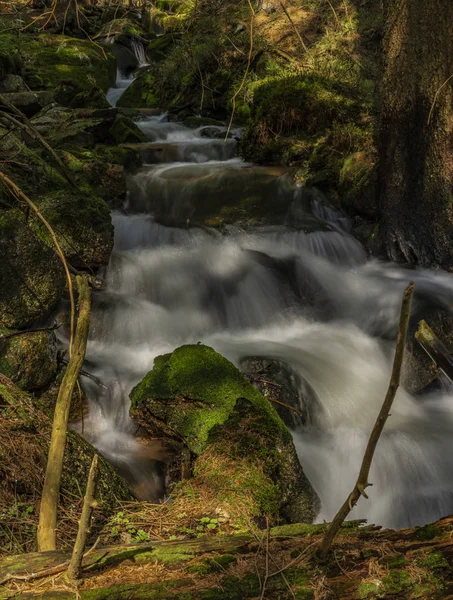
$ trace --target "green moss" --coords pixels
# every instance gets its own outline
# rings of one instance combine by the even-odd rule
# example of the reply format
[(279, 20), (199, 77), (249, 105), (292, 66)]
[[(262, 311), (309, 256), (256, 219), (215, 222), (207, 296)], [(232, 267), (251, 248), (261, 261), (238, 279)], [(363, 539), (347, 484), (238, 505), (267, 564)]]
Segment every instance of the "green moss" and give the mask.
[(451, 570), (451, 566), (441, 551), (437, 552), (433, 552), (417, 560), (417, 563), (421, 566), (425, 567), (430, 570)]
[(264, 514), (275, 517), (280, 514), (290, 521), (312, 521), (315, 512), (316, 497), (300, 466), (289, 432), (272, 405), (250, 384), (233, 364), (209, 347), (201, 345), (187, 345), (177, 349), (172, 353), (156, 358), (153, 370), (131, 391), (131, 416), (155, 435), (163, 433), (184, 443), (196, 457), (193, 466), (193, 479), (183, 480), (174, 491), (174, 497), (196, 501), (200, 493), (210, 497), (213, 506), (223, 505), (238, 526), (247, 522), (247, 518)]
[(358, 585), (357, 591), (358, 595), (361, 600), (364, 600), (368, 598), (377, 598), (380, 591), (380, 586), (373, 583), (367, 582), (363, 582)]
[(113, 123), (112, 127), (110, 129), (110, 133), (116, 144), (131, 143), (142, 143), (147, 141), (146, 136), (142, 133), (131, 119), (122, 115), (118, 115)]
[(143, 70), (137, 75), (135, 79), (122, 95), (117, 104), (119, 107), (138, 108), (159, 108), (159, 91), (156, 85), (154, 74), (149, 70)]
[(209, 435), (214, 426), (223, 424), (231, 414), (239, 398), (246, 398), (269, 419), (271, 426), (288, 438), (289, 434), (275, 411), (270, 405), (229, 361), (209, 347), (201, 345), (187, 345), (179, 348), (170, 355), (158, 357), (152, 371), (131, 391), (132, 411), (140, 410), (150, 398), (164, 400), (183, 398), (184, 400), (168, 425), (171, 430), (180, 434), (193, 452), (201, 453), (207, 445)]
[(417, 529), (415, 533), (415, 537), (420, 540), (425, 541), (431, 540), (440, 535), (441, 531), (437, 526), (433, 525), (427, 525)]
[(43, 34), (36, 36), (29, 35), (21, 38), (20, 51), (23, 63), (22, 74), (29, 86), (33, 89), (56, 89), (60, 84), (70, 82), (80, 91), (89, 90), (96, 86), (106, 92), (109, 87), (113, 86), (116, 78), (116, 59), (109, 47), (103, 47), (88, 40), (77, 39), (58, 35)]

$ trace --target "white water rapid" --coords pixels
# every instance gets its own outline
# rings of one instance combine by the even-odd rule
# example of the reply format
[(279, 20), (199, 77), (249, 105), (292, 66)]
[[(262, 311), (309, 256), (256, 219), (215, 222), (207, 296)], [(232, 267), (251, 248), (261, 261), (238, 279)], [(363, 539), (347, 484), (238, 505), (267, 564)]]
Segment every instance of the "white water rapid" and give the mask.
[[(171, 162), (155, 160), (129, 179), (129, 195), (124, 212), (114, 212), (115, 248), (106, 274), (107, 290), (95, 294), (86, 368), (106, 383), (105, 391), (89, 380), (85, 385), (90, 400), (90, 413), (84, 424), (84, 435), (131, 478), (140, 496), (156, 498), (162, 493), (158, 452), (140, 446), (134, 437), (136, 426), (128, 419), (128, 392), (152, 367), (154, 358), (185, 343), (205, 342), (237, 364), (245, 357), (262, 356), (286, 362), (314, 390), (315, 398), (307, 399), (310, 418), (304, 427), (293, 433), (302, 465), (321, 499), (320, 522), (333, 516), (353, 486), (368, 436), (384, 397), (388, 385), (402, 291), (410, 279), (416, 280), (414, 318), (422, 318), (425, 307), (438, 306), (449, 312), (453, 307), (453, 277), (445, 273), (405, 269), (394, 265), (369, 262), (360, 244), (350, 235), (348, 220), (322, 204), (316, 193), (309, 201), (281, 170), (244, 164), (234, 156), (235, 140), (220, 144), (221, 128), (188, 129), (161, 116), (139, 123), (151, 143), (144, 146), (144, 156), (156, 157), (156, 144)], [(394, 528), (428, 523), (453, 511), (453, 392), (447, 387), (414, 398), (400, 388), (376, 454), (370, 477), (369, 501), (361, 499), (351, 516)], [(287, 198), (288, 193), (292, 200), (290, 221), (283, 219), (280, 225), (252, 228), (227, 227), (223, 233), (208, 227), (192, 227), (194, 205), (210, 206), (220, 199), (236, 206), (253, 196), (255, 202)]]

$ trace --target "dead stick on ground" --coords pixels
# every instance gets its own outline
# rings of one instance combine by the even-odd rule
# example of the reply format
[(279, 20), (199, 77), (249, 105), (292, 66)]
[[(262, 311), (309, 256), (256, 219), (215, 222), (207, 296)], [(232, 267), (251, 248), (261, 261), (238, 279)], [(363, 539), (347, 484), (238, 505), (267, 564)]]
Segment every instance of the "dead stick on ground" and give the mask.
[(270, 530), (269, 523), (269, 519), (266, 515), (266, 534), (265, 557), (265, 576), (263, 582), (261, 591), (260, 600), (264, 600), (267, 583), (269, 576), (269, 540)]
[(450, 354), (445, 346), (426, 322), (423, 320), (420, 321), (418, 330), (415, 335), (417, 340), (425, 351), (437, 366), (453, 382), (453, 358)]
[(396, 348), (391, 377), (386, 396), (368, 441), (358, 478), (352, 491), (329, 526), (317, 553), (321, 559), (325, 559), (331, 547), (333, 540), (348, 514), (354, 507), (361, 495), (368, 499), (365, 489), (371, 485), (368, 481), (369, 472), (377, 444), (389, 415), (399, 385), (405, 345), (411, 309), (412, 298), (415, 284), (411, 282), (404, 292), (402, 301)]
[(0, 170), (0, 178), (5, 184), (15, 198), (20, 201), (24, 202), (30, 207), (36, 215), (43, 223), (48, 230), (50, 234), (55, 247), (56, 252), (62, 263), (65, 271), (70, 301), (71, 316), (70, 329), (69, 352), (70, 356), (72, 354), (72, 350), (74, 335), (75, 313), (75, 306), (72, 280), (70, 274), (69, 267), (63, 252), (53, 229), (47, 220), (46, 220), (37, 207), (20, 188), (17, 184), (13, 181), (4, 173)]
[(306, 45), (297, 27), (289, 13), (287, 9), (284, 5), (283, 2), (279, 2), (285, 14), (293, 28), (295, 33), (299, 40), (304, 51), (307, 52), (308, 50)]
[(86, 280), (79, 276), (77, 280), (79, 292), (79, 308), (77, 325), (74, 342), (74, 349), (60, 387), (55, 408), (52, 428), (52, 432), (40, 509), (38, 532), (38, 545), (39, 551), (56, 550), (56, 535), (57, 511), (65, 446), (66, 442), (68, 420), (72, 394), (78, 379), (85, 355), (89, 329), (91, 300), (90, 295), (90, 289)]
[(96, 506), (96, 501), (95, 499), (97, 480), (99, 469), (99, 458), (97, 454), (93, 458), (88, 478), (81, 516), (79, 523), (78, 531), (68, 572), (68, 576), (70, 580), (76, 581), (80, 580), (82, 571), (82, 564), (83, 552), (88, 534), (91, 526), (91, 519), (93, 510)]

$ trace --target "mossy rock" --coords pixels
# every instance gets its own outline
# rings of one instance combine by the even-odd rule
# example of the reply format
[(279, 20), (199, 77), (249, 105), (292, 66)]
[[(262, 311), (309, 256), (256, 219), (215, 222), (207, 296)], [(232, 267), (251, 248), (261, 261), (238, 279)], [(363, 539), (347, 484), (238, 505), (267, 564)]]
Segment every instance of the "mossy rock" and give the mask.
[(110, 130), (110, 134), (113, 138), (116, 144), (131, 143), (143, 143), (147, 141), (146, 136), (138, 128), (131, 119), (123, 115), (118, 115), (115, 120)]
[(69, 106), (71, 108), (98, 108), (96, 109), (110, 108), (110, 104), (107, 100), (105, 93), (98, 87), (94, 87), (87, 91), (83, 91), (76, 95), (70, 103)]
[(61, 83), (71, 82), (81, 91), (88, 91), (95, 86), (99, 87), (105, 92), (116, 83), (116, 58), (108, 46), (103, 47), (91, 41), (73, 38), (62, 35), (41, 34), (37, 36), (30, 35), (22, 37), (20, 43), (20, 52), (22, 59), (22, 75), (31, 89), (56, 89)]
[[(108, 263), (113, 244), (113, 229), (109, 207), (104, 200), (93, 195), (79, 193), (70, 189), (66, 189), (49, 193), (36, 199), (36, 203), (42, 214), (54, 229), (62, 249), (68, 261), (74, 266), (80, 268), (97, 268)], [(31, 220), (31, 224), (36, 234), (51, 247), (52, 243), (49, 233), (40, 220), (33, 216)]]
[(117, 107), (140, 108), (159, 108), (159, 103), (160, 93), (155, 80), (153, 72), (148, 68), (140, 71), (134, 80), (125, 91), (117, 103)]
[(131, 391), (131, 417), (153, 434), (163, 434), (185, 445), (196, 458), (193, 464), (193, 478), (181, 483), (175, 493), (191, 495), (198, 486), (208, 489), (214, 504), (219, 504), (226, 513), (231, 514), (240, 507), (251, 517), (267, 514), (274, 518), (281, 517), (291, 522), (312, 521), (317, 511), (317, 498), (300, 465), (290, 433), (271, 404), (249, 383), (233, 364), (209, 347), (201, 345), (187, 345), (176, 349), (173, 353), (156, 358), (153, 370)]
[(378, 211), (377, 206), (377, 180), (375, 167), (376, 163), (376, 158), (371, 152), (359, 151), (348, 156), (344, 161), (339, 174), (339, 185), (341, 196), (341, 204), (350, 212), (372, 218), (377, 216)]
[(0, 372), (11, 379), (20, 388), (26, 390), (39, 390), (50, 384), (57, 372), (57, 351), (55, 337), (52, 333), (43, 331), (28, 333), (21, 333), (12, 337), (2, 339), (2, 334), (12, 333), (5, 329), (0, 335)]
[(25, 217), (17, 208), (0, 213), (0, 255), (1, 259), (0, 280), (0, 325), (12, 329), (29, 327), (36, 320), (48, 316), (60, 300), (64, 291), (65, 279), (63, 268), (54, 250), (43, 242), (32, 230), (28, 225)]

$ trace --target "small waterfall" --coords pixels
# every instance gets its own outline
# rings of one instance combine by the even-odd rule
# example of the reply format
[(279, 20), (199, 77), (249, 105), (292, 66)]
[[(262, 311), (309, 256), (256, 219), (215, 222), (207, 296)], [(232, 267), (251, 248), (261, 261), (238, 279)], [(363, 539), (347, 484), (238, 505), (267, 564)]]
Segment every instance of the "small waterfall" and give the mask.
[(137, 59), (138, 69), (149, 64), (147, 61), (144, 47), (142, 42), (137, 40), (134, 38), (131, 42), (132, 49)]
[[(150, 164), (129, 178), (127, 212), (114, 212), (115, 245), (106, 276), (107, 289), (94, 295), (87, 359), (90, 371), (102, 380), (107, 389), (98, 389), (93, 382), (83, 382), (90, 404), (90, 415), (85, 419), (83, 434), (127, 475), (139, 497), (160, 498), (163, 488), (162, 450), (142, 446), (135, 438), (136, 425), (128, 418), (129, 392), (152, 367), (154, 358), (185, 343), (207, 343), (239, 365), (247, 357), (261, 356), (284, 362), (301, 382), (300, 395), (308, 388), (313, 392), (307, 400), (310, 420), (292, 434), (303, 465), (322, 502), (318, 520), (330, 519), (347, 496), (355, 480), (367, 438), (384, 397), (389, 380), (394, 343), (387, 340), (395, 336), (402, 292), (409, 279), (416, 281), (415, 311), (428, 304), (453, 313), (453, 275), (439, 271), (412, 270), (368, 260), (364, 249), (351, 234), (350, 219), (325, 204), (317, 190), (295, 186), (289, 174), (279, 168), (250, 165), (233, 156), (233, 144), (220, 156), (217, 139), (174, 122), (161, 115), (138, 123), (150, 142), (144, 145)], [(453, 391), (450, 386), (415, 397), (400, 389), (377, 451), (369, 479), (374, 483), (368, 502), (360, 502), (353, 515), (385, 526), (404, 527), (429, 523), (453, 511), (453, 455), (450, 450), (453, 433)], [(224, 233), (209, 227), (186, 227), (195, 205), (219, 214), (239, 205), (258, 209), (270, 199), (274, 208), (285, 205), (292, 224), (242, 228), (230, 225)], [(156, 221), (158, 214), (182, 222), (182, 227), (166, 226)]]

